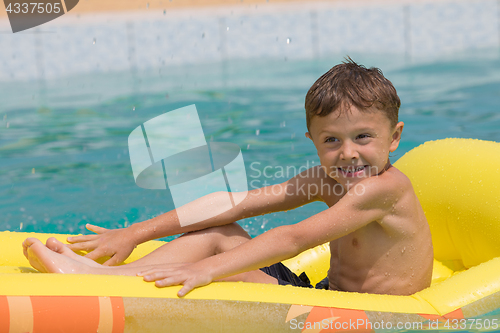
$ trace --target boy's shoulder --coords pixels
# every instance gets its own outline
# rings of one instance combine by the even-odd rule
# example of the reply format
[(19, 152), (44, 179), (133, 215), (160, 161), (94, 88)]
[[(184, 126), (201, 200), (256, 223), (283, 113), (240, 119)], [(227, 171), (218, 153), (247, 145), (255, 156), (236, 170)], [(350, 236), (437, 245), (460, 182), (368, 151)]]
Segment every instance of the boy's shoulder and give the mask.
[(412, 189), (412, 185), (410, 179), (402, 172), (391, 164), (385, 171), (381, 173), (362, 180), (361, 184), (362, 183), (370, 186), (381, 191), (389, 191), (391, 192), (397, 189), (402, 190), (407, 190)]
[(410, 179), (401, 171), (391, 165), (388, 169), (381, 174), (363, 179), (358, 182), (351, 188), (347, 191), (335, 180), (329, 176), (321, 166), (315, 166), (308, 169), (298, 175), (303, 187), (308, 190), (308, 195), (315, 196), (317, 200), (325, 202), (330, 207), (337, 203), (341, 199), (346, 196), (354, 199), (355, 205), (359, 207), (366, 206), (390, 207), (401, 198), (413, 192), (413, 188)]
[(410, 179), (402, 172), (393, 166), (391, 165), (388, 169), (381, 174), (364, 179), (358, 183), (351, 189), (358, 198), (359, 205), (373, 205), (375, 204), (380, 207), (391, 207), (402, 198), (408, 195), (414, 193)]

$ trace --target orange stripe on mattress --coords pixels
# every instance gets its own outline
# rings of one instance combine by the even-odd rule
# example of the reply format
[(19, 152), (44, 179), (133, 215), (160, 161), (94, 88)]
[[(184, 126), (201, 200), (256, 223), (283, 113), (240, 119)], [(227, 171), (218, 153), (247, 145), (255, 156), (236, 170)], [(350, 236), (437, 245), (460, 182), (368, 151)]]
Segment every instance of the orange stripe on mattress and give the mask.
[(99, 297), (99, 316), (98, 333), (112, 333), (113, 325), (113, 311), (110, 298), (108, 297)]
[(113, 315), (113, 328), (112, 333), (122, 333), (124, 332), (125, 324), (125, 311), (122, 297), (110, 297)]
[(313, 306), (297, 305), (291, 305), (291, 306), (287, 314), (286, 320), (285, 321), (287, 322), (294, 318), (295, 318), (305, 313), (310, 313), (313, 308)]
[(33, 311), (34, 333), (70, 332), (74, 333), (93, 332), (97, 332), (99, 321), (99, 301), (98, 297), (77, 296), (32, 296), (31, 300), (33, 307)]
[(7, 301), (7, 296), (0, 296), (0, 332), (7, 332), (9, 331), (10, 317), (9, 305), (9, 301)]
[(27, 332), (32, 333), (33, 331), (33, 314), (32, 303), (29, 296), (7, 296), (7, 299), (9, 307), (9, 316), (10, 320), (9, 333)]
[(461, 308), (458, 309), (453, 311), (447, 314), (443, 315), (444, 318), (449, 319), (463, 319), (464, 317), (463, 313)]
[(10, 317), (9, 304), (6, 296), (0, 296), (0, 332), (9, 332)]
[[(371, 325), (367, 324), (369, 320), (364, 310), (345, 309), (341, 308), (313, 307), (304, 324), (304, 328), (303, 332), (319, 332), (323, 333), (330, 332), (339, 332), (343, 331), (360, 332), (373, 332)], [(316, 330), (322, 328), (318, 331)]]
[(461, 307), (449, 313), (443, 315), (443, 316), (431, 314), (418, 314), (422, 317), (429, 320), (434, 320), (438, 319), (444, 321), (447, 319), (463, 319), (464, 317)]

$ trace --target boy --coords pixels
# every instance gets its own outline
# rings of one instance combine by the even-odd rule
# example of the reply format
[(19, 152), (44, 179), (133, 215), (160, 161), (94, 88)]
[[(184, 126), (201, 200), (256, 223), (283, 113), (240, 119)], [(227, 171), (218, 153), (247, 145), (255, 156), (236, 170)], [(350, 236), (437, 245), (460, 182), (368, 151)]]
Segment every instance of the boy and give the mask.
[[(46, 245), (30, 237), (23, 243), (24, 253), (34, 267), (42, 272), (138, 275), (160, 287), (183, 284), (177, 295), (183, 296), (195, 287), (205, 285), (214, 280), (254, 282), (308, 286), (278, 262), (320, 244), (330, 241), (331, 261), (328, 275), (329, 289), (334, 290), (400, 295), (410, 295), (429, 286), (432, 272), (433, 254), (430, 231), (425, 216), (408, 178), (390, 164), (389, 153), (395, 151), (399, 144), (404, 124), (398, 121), (399, 98), (392, 84), (375, 68), (367, 69), (348, 59), (345, 63), (335, 66), (316, 81), (307, 94), (305, 105), (308, 131), (306, 135), (315, 145), (321, 165), (305, 171), (271, 190), (252, 190), (239, 205), (224, 213), (192, 225), (181, 227), (174, 211), (123, 229), (109, 230), (89, 225), (88, 229), (97, 234), (69, 238), (70, 245), (66, 246), (54, 239), (49, 239)], [(297, 224), (277, 227), (252, 239), (235, 222), (243, 218), (291, 209), (318, 200), (326, 203), (329, 208)], [(108, 266), (123, 261), (138, 243), (179, 233), (187, 233), (133, 263), (120, 266)], [(228, 193), (219, 192), (204, 197), (184, 206), (185, 209), (196, 209), (197, 205), (213, 203)], [(112, 256), (103, 266), (92, 260), (105, 256)], [(85, 257), (78, 256), (72, 250), (92, 251)], [(313, 194), (303, 191), (312, 188), (318, 189)]]

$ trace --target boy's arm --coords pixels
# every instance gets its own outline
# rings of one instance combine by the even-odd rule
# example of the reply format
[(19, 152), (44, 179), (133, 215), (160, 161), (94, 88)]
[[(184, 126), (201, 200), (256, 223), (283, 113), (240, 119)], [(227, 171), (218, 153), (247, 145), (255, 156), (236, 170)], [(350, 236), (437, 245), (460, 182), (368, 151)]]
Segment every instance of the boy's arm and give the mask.
[(156, 281), (156, 285), (160, 287), (180, 284), (184, 284), (178, 295), (183, 296), (195, 287), (207, 284), (214, 280), (267, 266), (292, 257), (307, 249), (344, 236), (374, 221), (382, 219), (385, 215), (389, 214), (396, 199), (397, 193), (388, 193), (387, 187), (379, 181), (368, 179), (363, 182), (364, 190), (361, 194), (351, 190), (336, 204), (328, 209), (294, 225), (283, 226), (275, 228), (231, 250), (179, 268), (169, 267), (145, 271), (140, 274), (147, 281)]
[[(137, 223), (123, 229), (107, 229), (87, 224), (88, 229), (97, 234), (71, 237), (68, 238), (68, 247), (74, 251), (92, 251), (85, 256), (94, 260), (106, 256), (112, 257), (104, 264), (113, 265), (124, 261), (138, 244), (157, 238), (229, 224), (241, 219), (274, 212), (293, 209), (318, 199), (318, 195), (311, 195), (307, 189), (311, 187), (308, 185), (316, 182), (319, 174), (317, 169), (315, 174), (309, 169), (283, 183), (249, 191), (241, 203), (219, 215), (189, 225), (181, 226), (175, 209), (152, 219)], [(194, 212), (207, 205), (220, 205), (228, 200), (228, 192), (216, 192), (198, 199), (179, 208), (187, 212)], [(233, 193), (234, 197), (242, 193)]]

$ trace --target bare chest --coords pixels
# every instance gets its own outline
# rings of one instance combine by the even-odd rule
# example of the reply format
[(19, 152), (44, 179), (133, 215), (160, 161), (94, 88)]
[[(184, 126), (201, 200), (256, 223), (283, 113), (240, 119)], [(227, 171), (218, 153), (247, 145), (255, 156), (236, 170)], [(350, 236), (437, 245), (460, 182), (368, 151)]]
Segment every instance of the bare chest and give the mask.
[(389, 238), (383, 241), (380, 240), (389, 237), (377, 222), (372, 222), (366, 226), (350, 234), (329, 243), (331, 255), (329, 277), (331, 289), (335, 289), (346, 290), (346, 285), (362, 285), (364, 281), (372, 275), (376, 275), (381, 268), (377, 266), (382, 262), (388, 261), (387, 254), (391, 252), (391, 247), (394, 245)]

